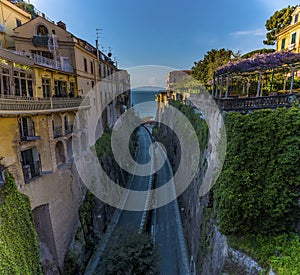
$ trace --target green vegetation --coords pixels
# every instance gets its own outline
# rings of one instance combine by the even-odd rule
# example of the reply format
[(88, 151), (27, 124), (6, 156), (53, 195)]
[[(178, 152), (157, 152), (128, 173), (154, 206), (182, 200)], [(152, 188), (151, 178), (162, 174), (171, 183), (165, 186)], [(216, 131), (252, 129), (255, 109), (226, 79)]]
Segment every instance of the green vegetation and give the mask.
[(40, 262), (40, 253), (36, 233), (34, 227), (32, 214), (30, 204), (28, 197), (18, 192), (14, 179), (11, 175), (8, 175), (5, 182), (5, 187), (0, 189), (0, 196), (3, 200), (0, 204), (0, 274), (6, 275), (16, 274), (23, 275), (42, 274), (42, 270)]
[(192, 68), (192, 75), (203, 85), (208, 87), (212, 85), (212, 81), (214, 76), (214, 73), (218, 67), (224, 65), (230, 61), (234, 60), (237, 57), (238, 53), (236, 54), (232, 51), (231, 50), (227, 50), (223, 48), (224, 49), (216, 50), (218, 49), (213, 49), (207, 52), (204, 57), (203, 60), (197, 61), (199, 62), (194, 62), (194, 66)]
[(146, 234), (139, 234), (134, 232), (128, 231), (123, 228), (119, 228), (116, 232), (115, 236), (110, 242), (104, 254), (105, 270), (101, 270), (100, 274), (112, 275), (117, 274), (139, 274), (148, 275), (159, 274), (158, 262), (158, 254), (154, 246), (153, 240), (150, 235)]
[(254, 235), (243, 237), (230, 236), (229, 241), (230, 245), (235, 248), (241, 250), (254, 258), (263, 266), (270, 267), (272, 266), (273, 270), (279, 275), (298, 275), (300, 272), (300, 244), (299, 235), (292, 233), (288, 234), (282, 234), (275, 236), (270, 236)]
[(200, 118), (200, 114), (195, 112), (194, 108), (191, 107), (183, 104), (179, 101), (173, 101), (169, 103), (175, 106), (174, 107), (181, 111), (189, 120), (193, 126), (198, 138), (200, 149), (202, 153), (205, 149), (207, 145), (208, 141), (208, 126), (205, 120)]
[(297, 106), (288, 110), (283, 108), (275, 111), (267, 110), (260, 111), (245, 115), (234, 113), (227, 114), (225, 121), (227, 132), (227, 154), (222, 173), (214, 189), (214, 196), (220, 230), (231, 239), (236, 247), (244, 250), (265, 265), (271, 265), (278, 274), (299, 274), (300, 270), (299, 264), (300, 246), (299, 237), (295, 234), (300, 215), (300, 209), (298, 202), (300, 195), (300, 172), (299, 168), (300, 158), (300, 110)]
[(76, 252), (71, 249), (66, 255), (64, 262), (64, 275), (80, 274), (83, 272), (95, 248), (94, 234), (95, 235), (93, 226), (92, 215), (93, 208), (95, 207), (96, 201), (96, 197), (89, 191), (87, 191), (84, 201), (79, 210), (80, 225), (77, 230), (75, 238), (75, 242), (80, 242), (78, 243), (84, 244), (84, 253), (80, 255), (82, 251), (76, 251)]
[(20, 2), (16, 2), (15, 5), (16, 5), (23, 10), (31, 14), (34, 19), (36, 16), (35, 9), (34, 5), (27, 3), (23, 1), (18, 1)]
[(295, 8), (294, 6), (289, 6), (285, 8), (284, 8), (279, 11), (276, 11), (266, 22), (265, 27), (266, 25), (266, 30), (268, 31), (266, 35), (266, 40), (263, 41), (264, 44), (269, 45), (275, 45), (276, 41), (276, 35), (283, 29), (291, 23), (291, 15)]

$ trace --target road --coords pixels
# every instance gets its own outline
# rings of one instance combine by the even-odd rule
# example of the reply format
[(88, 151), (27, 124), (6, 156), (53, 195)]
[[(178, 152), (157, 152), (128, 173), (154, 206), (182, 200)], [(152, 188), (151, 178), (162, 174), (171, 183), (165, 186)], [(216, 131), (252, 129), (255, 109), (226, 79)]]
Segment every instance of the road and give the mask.
[[(151, 212), (147, 211), (135, 211), (119, 210), (119, 215), (114, 224), (109, 231), (111, 232), (107, 239), (107, 243), (113, 237), (116, 227), (122, 227), (139, 232), (143, 225), (145, 213), (152, 213), (152, 235), (159, 253), (160, 259), (160, 274), (165, 275), (173, 274), (185, 275), (189, 274), (188, 267), (188, 261), (182, 229), (181, 221), (178, 208), (177, 200), (176, 200)], [(131, 180), (131, 185), (130, 189), (141, 191), (147, 190), (154, 177), (156, 182), (156, 188), (162, 185), (172, 178), (172, 173), (169, 162), (167, 160), (162, 168), (153, 176), (151, 171), (146, 171), (149, 176), (133, 176)], [(136, 158), (137, 162), (144, 164), (150, 161), (150, 157), (148, 152), (150, 144), (152, 143), (149, 133), (145, 128), (140, 127), (139, 134), (139, 141), (138, 152)], [(101, 246), (95, 253), (85, 273), (86, 274), (96, 274), (102, 268), (101, 260), (101, 256), (105, 248), (106, 243), (101, 251)], [(154, 149), (154, 161), (160, 158), (165, 158), (163, 150), (159, 146)], [(131, 193), (129, 192), (125, 205), (132, 202)], [(170, 188), (169, 192), (174, 192), (175, 189)], [(158, 196), (163, 196), (163, 194), (158, 194)], [(140, 198), (144, 200), (145, 198)]]
[[(142, 221), (142, 217), (145, 211), (131, 211), (123, 210), (121, 214), (119, 219), (118, 226), (125, 227), (129, 229), (134, 230), (138, 232), (141, 226), (143, 226)], [(141, 164), (147, 164), (150, 160), (150, 156), (148, 152), (149, 147), (152, 142), (149, 134), (144, 127), (140, 127), (138, 132), (139, 136), (139, 141), (138, 152), (136, 158), (137, 162)], [(130, 189), (138, 191), (144, 191), (148, 190), (149, 182), (152, 177), (152, 171), (142, 171), (149, 176), (133, 176)], [(126, 204), (130, 204), (135, 203), (136, 197), (134, 199), (131, 192), (129, 194), (124, 208), (126, 208)], [(145, 198), (139, 198), (145, 201)]]
[[(188, 265), (188, 259), (184, 236), (183, 235), (181, 220), (179, 213), (177, 199), (153, 211), (152, 233), (160, 256), (160, 274), (164, 275), (175, 274), (185, 275), (189, 274)], [(167, 160), (164, 165), (156, 174), (155, 181), (156, 183), (155, 188), (159, 187), (168, 182), (172, 177), (172, 171), (169, 163)], [(165, 154), (159, 146), (155, 151), (155, 158), (162, 157)], [(175, 192), (172, 184), (169, 193)]]

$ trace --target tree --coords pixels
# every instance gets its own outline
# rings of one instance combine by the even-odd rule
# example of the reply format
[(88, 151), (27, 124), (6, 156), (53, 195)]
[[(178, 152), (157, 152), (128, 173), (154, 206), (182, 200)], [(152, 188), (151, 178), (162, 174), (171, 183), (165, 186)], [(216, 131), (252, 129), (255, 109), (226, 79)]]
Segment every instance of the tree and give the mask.
[(141, 274), (150, 275), (159, 274), (159, 270), (158, 266), (159, 262), (156, 250), (155, 250), (153, 241), (150, 235), (146, 234), (139, 234), (122, 228), (117, 230), (113, 238), (110, 242), (104, 254), (105, 270), (102, 269), (102, 272), (107, 275), (112, 274)]
[(295, 9), (295, 6), (289, 6), (285, 8), (284, 8), (279, 11), (277, 11), (267, 20), (265, 25), (268, 32), (266, 33), (266, 37), (267, 39), (263, 41), (264, 44), (269, 45), (275, 45), (276, 41), (276, 35), (283, 29), (291, 23), (291, 15)]
[(197, 62), (194, 62), (194, 66), (192, 68), (192, 74), (196, 79), (200, 81), (200, 83), (206, 86), (210, 86), (213, 79), (214, 73), (218, 67), (219, 67), (236, 58), (241, 54), (239, 52), (235, 53), (231, 50), (226, 49), (222, 48), (224, 49), (217, 50), (219, 49), (213, 49), (209, 51), (205, 54), (204, 59)]

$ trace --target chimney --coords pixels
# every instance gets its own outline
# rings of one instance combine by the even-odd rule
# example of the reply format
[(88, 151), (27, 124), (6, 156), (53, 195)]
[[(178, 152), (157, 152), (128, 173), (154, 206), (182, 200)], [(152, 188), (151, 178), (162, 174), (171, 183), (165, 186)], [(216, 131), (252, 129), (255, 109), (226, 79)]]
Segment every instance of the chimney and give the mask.
[(61, 28), (66, 31), (66, 24), (64, 22), (60, 21), (58, 23), (57, 21), (57, 26)]

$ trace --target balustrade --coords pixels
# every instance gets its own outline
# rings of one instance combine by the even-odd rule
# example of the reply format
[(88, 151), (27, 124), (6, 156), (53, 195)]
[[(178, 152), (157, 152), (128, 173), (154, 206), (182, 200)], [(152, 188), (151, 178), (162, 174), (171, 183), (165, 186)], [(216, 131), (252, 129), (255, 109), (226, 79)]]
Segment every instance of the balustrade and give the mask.
[(286, 95), (280, 95), (272, 96), (256, 97), (234, 98), (215, 98), (217, 104), (218, 104), (219, 108), (225, 111), (246, 110), (250, 110), (270, 108), (273, 109), (280, 107), (291, 107), (297, 99), (298, 103), (300, 99), (300, 94), (290, 94)]
[(0, 98), (0, 111), (29, 111), (36, 110), (42, 111), (62, 109), (70, 109), (68, 108), (76, 109), (80, 107), (80, 106), (85, 107), (89, 107), (89, 99), (87, 98), (81, 99), (83, 98), (36, 98), (11, 96), (1, 95)]

